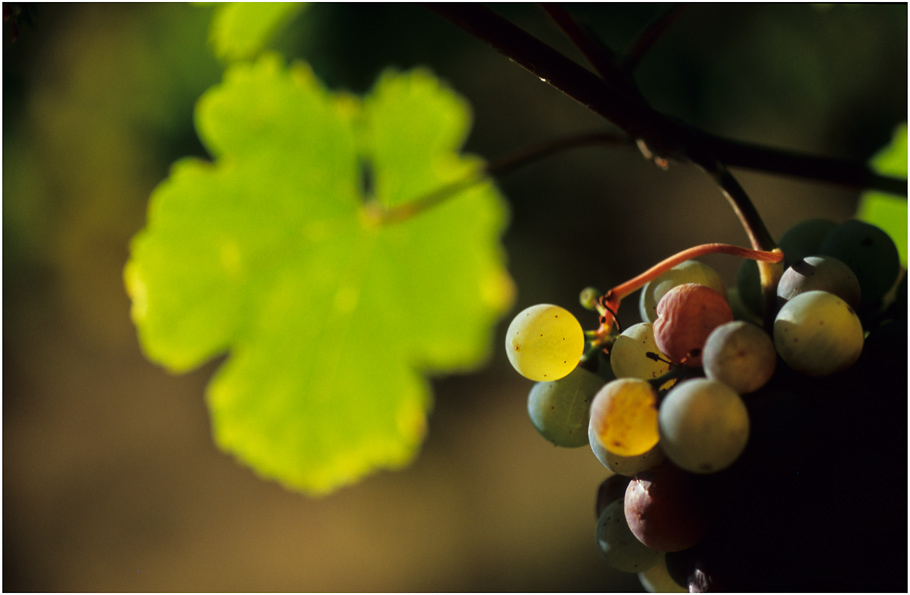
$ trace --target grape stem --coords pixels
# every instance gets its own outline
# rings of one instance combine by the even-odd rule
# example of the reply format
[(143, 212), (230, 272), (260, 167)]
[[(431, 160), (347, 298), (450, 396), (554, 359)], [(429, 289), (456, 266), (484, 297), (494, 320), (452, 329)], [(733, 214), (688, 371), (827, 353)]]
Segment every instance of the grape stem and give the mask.
[(658, 263), (644, 272), (606, 292), (599, 300), (604, 312), (600, 318), (601, 325), (595, 334), (597, 342), (608, 336), (612, 327), (616, 323), (615, 314), (618, 310), (621, 300), (641, 288), (650, 281), (683, 262), (710, 254), (726, 254), (768, 263), (779, 263), (783, 261), (783, 252), (778, 248), (768, 251), (751, 249), (733, 245), (718, 243), (712, 243), (694, 246), (679, 252)]

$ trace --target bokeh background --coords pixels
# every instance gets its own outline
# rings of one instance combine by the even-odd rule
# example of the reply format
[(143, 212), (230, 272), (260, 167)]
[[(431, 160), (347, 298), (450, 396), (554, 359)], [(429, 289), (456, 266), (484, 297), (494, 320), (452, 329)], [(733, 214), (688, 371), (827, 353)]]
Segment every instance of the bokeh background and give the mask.
[[(612, 571), (594, 545), (594, 494), (607, 472), (586, 449), (558, 450), (539, 437), (526, 417), (525, 400), (530, 383), (512, 372), (501, 353), (475, 374), (437, 379), (427, 441), (417, 462), (402, 472), (383, 472), (323, 499), (310, 499), (260, 479), (213, 446), (203, 394), (216, 362), (182, 377), (171, 375), (142, 358), (121, 279), (130, 237), (143, 226), (148, 196), (177, 157), (205, 154), (191, 126), (194, 101), (223, 71), (207, 43), (212, 7), (187, 4), (32, 4), (13, 44), (10, 22), (4, 22), (3, 69), (3, 591), (640, 591), (636, 576)], [(774, 146), (865, 162), (907, 114), (907, 5), (711, 4), (692, 5), (642, 62), (637, 79), (656, 107), (715, 133)], [(731, 210), (704, 174), (682, 164), (661, 172), (628, 148), (586, 148), (561, 154), (499, 180), (512, 208), (512, 223), (504, 239), (518, 292), (515, 310), (543, 301), (567, 305), (590, 327), (595, 321), (577, 305), (578, 292), (587, 285), (610, 287), (686, 246), (713, 241), (747, 243)], [(307, 59), (330, 87), (363, 93), (384, 67), (428, 66), (471, 101), (476, 118), (467, 149), (491, 159), (556, 136), (611, 128), (599, 118), (417, 4), (324, 4), (312, 5), (279, 34), (272, 45), (292, 57)], [(775, 236), (806, 217), (848, 219), (856, 209), (858, 190), (743, 171), (736, 172)], [(616, 49), (623, 49), (667, 4), (581, 4), (570, 7)], [(571, 56), (578, 56), (534, 5), (512, 4), (495, 8)], [(738, 263), (726, 256), (707, 260), (733, 284)], [(635, 307), (627, 304), (621, 315), (626, 325), (638, 321)], [(493, 339), (500, 345), (506, 319)]]

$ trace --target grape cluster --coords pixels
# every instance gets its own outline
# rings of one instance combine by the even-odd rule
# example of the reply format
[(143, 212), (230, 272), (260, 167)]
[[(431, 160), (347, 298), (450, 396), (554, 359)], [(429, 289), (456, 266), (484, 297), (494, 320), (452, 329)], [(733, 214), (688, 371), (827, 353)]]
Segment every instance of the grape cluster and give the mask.
[[(553, 305), (535, 306), (519, 314), (509, 328), (506, 346), (515, 369), (536, 382), (529, 395), (528, 411), (539, 434), (559, 447), (589, 446), (598, 460), (613, 473), (599, 486), (596, 501), (596, 544), (609, 564), (620, 571), (636, 573), (648, 591), (906, 591), (907, 581), (907, 282), (893, 241), (877, 227), (858, 221), (811, 220), (797, 225), (780, 238), (785, 270), (777, 286), (777, 308), (767, 313), (755, 262), (745, 260), (734, 286), (726, 287), (718, 273), (697, 260), (688, 260), (646, 282), (638, 306), (643, 321), (621, 331), (611, 327), (585, 332), (570, 312)], [(598, 303), (586, 289), (581, 302), (603, 314), (606, 295)]]

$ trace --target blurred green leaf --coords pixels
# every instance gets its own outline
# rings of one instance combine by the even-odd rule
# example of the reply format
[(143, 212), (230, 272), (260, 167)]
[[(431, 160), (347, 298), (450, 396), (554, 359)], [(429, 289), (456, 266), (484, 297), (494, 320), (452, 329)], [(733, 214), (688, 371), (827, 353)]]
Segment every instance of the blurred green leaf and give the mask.
[[(884, 230), (890, 235), (897, 245), (903, 267), (908, 268), (908, 217), (907, 198), (869, 190), (862, 195), (858, 209), (857, 217)], [(905, 123), (896, 129), (891, 142), (874, 156), (870, 163), (877, 172), (887, 175), (906, 178), (908, 171), (908, 141), (907, 124)]]
[(217, 57), (227, 62), (252, 58), (261, 51), (272, 36), (299, 13), (307, 4), (299, 2), (230, 2), (217, 4), (212, 20), (210, 32), (210, 39)]
[(274, 54), (228, 67), (224, 82), (202, 96), (196, 111), (197, 131), (217, 161), (181, 160), (151, 197), (146, 228), (135, 237), (125, 275), (134, 321), (147, 356), (175, 371), (188, 370), (227, 350), (230, 355), (210, 383), (207, 395), (216, 443), (267, 477), (308, 493), (323, 493), (356, 480), (377, 467), (397, 468), (412, 460), (423, 437), (431, 398), (423, 374), (476, 368), (489, 356), (492, 326), (511, 304), (513, 291), (498, 240), (507, 219), (504, 202), (491, 183), (480, 184), (412, 219), (384, 225), (367, 216), (361, 171), (365, 162), (372, 168), (374, 201), (385, 207), (400, 204), (477, 171), (481, 160), (457, 154), (469, 126), (469, 107), (428, 72), (385, 73), (365, 100), (327, 92), (304, 63), (286, 68)]

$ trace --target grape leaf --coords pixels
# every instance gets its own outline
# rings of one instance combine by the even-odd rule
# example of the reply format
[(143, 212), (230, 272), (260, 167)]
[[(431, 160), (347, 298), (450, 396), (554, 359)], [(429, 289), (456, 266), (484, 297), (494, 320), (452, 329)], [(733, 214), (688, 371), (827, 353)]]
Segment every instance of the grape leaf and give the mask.
[[(887, 232), (897, 245), (903, 267), (908, 268), (908, 215), (907, 198), (876, 191), (866, 191), (861, 197), (857, 217), (862, 220), (875, 225)], [(880, 174), (906, 178), (908, 171), (908, 147), (907, 124), (904, 123), (896, 129), (890, 143), (876, 154), (870, 162), (873, 168)]]
[(263, 49), (265, 45), (281, 26), (287, 23), (302, 10), (307, 3), (295, 2), (227, 2), (217, 4), (212, 20), (209, 38), (217, 57), (227, 62), (252, 58)]
[[(268, 53), (255, 62), (238, 62), (228, 68), (223, 82), (205, 93), (196, 107), (196, 130), (216, 161), (185, 159), (175, 164), (170, 175), (151, 195), (146, 227), (135, 236), (124, 275), (142, 348), (149, 358), (175, 371), (187, 371), (224, 352), (230, 353), (206, 389), (216, 443), (264, 476), (305, 492), (319, 494), (353, 482), (377, 468), (398, 468), (413, 460), (424, 434), (431, 398), (425, 374), (474, 369), (489, 357), (492, 326), (511, 304), (514, 286), (504, 267), (500, 237), (506, 222), (506, 205), (492, 184), (485, 181), (407, 220), (387, 224), (369, 214), (401, 204), (477, 172), (483, 161), (458, 153), (469, 126), (469, 106), (426, 71), (385, 72), (365, 99), (328, 92), (302, 62), (287, 68), (278, 57)], [(373, 182), (363, 184), (365, 169)]]

